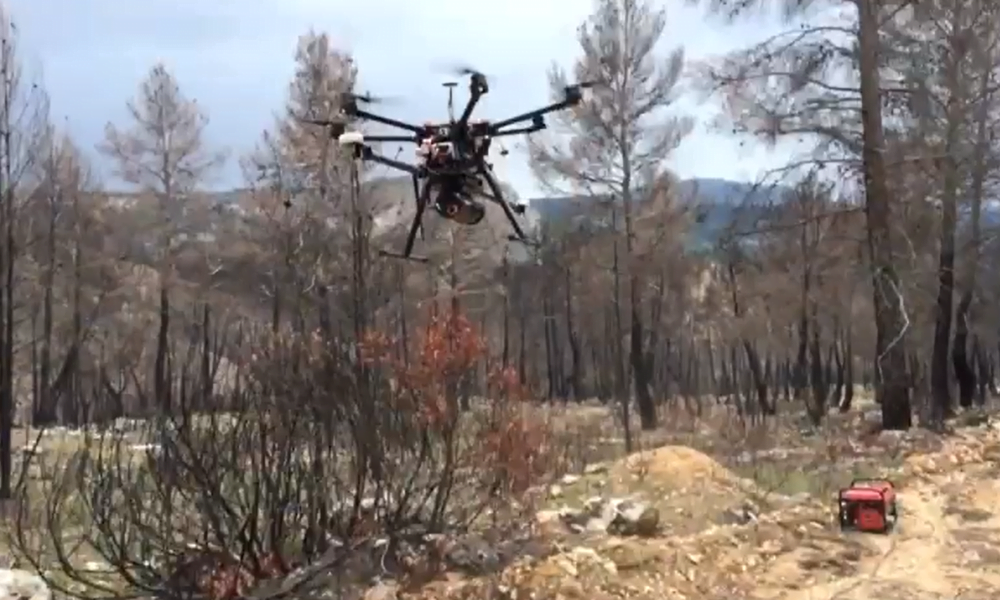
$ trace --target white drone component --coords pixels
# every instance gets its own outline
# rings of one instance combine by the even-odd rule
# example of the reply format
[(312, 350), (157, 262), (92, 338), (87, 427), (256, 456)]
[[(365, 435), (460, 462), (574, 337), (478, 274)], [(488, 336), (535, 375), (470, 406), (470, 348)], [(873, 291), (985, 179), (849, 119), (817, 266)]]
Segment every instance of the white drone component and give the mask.
[(360, 145), (364, 143), (364, 135), (360, 132), (354, 131), (352, 132), (345, 132), (338, 137), (338, 142), (340, 146)]

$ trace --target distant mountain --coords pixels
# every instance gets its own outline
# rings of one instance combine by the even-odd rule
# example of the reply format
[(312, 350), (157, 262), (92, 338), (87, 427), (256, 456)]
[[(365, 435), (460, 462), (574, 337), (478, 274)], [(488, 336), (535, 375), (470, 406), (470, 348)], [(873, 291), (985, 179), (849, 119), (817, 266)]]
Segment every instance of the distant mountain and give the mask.
[[(698, 218), (694, 230), (690, 232), (689, 248), (693, 250), (706, 250), (714, 246), (724, 233), (733, 226), (740, 229), (752, 227), (756, 221), (765, 216), (770, 207), (781, 202), (788, 188), (784, 186), (756, 186), (750, 183), (708, 178), (681, 180), (678, 192), (679, 199), (696, 207)], [(584, 218), (595, 201), (593, 196), (564, 196), (540, 198), (530, 200), (530, 206), (537, 211), (543, 222), (564, 222)]]
[[(773, 206), (780, 204), (791, 189), (787, 186), (756, 186), (750, 183), (713, 178), (696, 178), (679, 181), (678, 198), (696, 208), (698, 219), (688, 236), (687, 245), (689, 250), (697, 252), (710, 251), (728, 231), (751, 231), (771, 211)], [(595, 223), (590, 215), (596, 197), (580, 195), (536, 198), (529, 201), (529, 228), (534, 226), (534, 221), (556, 225), (576, 221), (576, 226), (603, 227), (602, 223)], [(409, 221), (412, 216), (413, 201), (410, 180), (405, 178), (381, 178), (365, 183), (366, 188), (379, 198), (381, 221), (388, 219), (394, 223)], [(1000, 227), (1000, 201), (994, 200), (984, 203), (981, 222), (984, 228), (995, 229)], [(247, 196), (247, 190), (236, 189), (212, 194), (217, 206), (234, 206), (240, 198)], [(497, 214), (494, 223), (498, 231), (507, 232), (502, 215)], [(960, 224), (967, 227), (969, 214), (966, 208), (961, 216)]]

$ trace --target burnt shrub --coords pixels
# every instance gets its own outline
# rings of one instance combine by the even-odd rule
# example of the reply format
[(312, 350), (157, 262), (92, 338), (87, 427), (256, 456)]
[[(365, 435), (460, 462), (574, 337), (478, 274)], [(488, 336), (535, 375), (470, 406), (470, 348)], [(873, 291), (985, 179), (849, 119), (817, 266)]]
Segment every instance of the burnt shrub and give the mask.
[[(205, 382), (198, 351), (186, 350), (175, 372), (171, 406), (130, 427), (86, 427), (74, 434), (74, 442), (24, 468), (19, 487), (14, 545), (54, 589), (79, 597), (234, 598), (278, 598), (365, 584), (372, 578), (389, 576), (417, 581), (435, 576), (448, 560), (443, 539), (476, 531), (508, 529), (524, 522), (522, 496), (548, 468), (548, 433), (543, 424), (526, 417), (530, 399), (512, 372), (489, 372), (485, 397), (466, 398), (467, 378), (481, 370), (487, 346), (466, 318), (452, 314), (430, 319), (412, 342), (407, 361), (394, 357), (398, 341), (371, 330), (356, 345), (323, 337), (318, 331), (302, 335), (261, 333), (225, 350), (235, 366), (224, 382)], [(90, 390), (87, 402), (106, 403), (106, 386)], [(131, 373), (136, 394), (150, 394), (140, 377)]]

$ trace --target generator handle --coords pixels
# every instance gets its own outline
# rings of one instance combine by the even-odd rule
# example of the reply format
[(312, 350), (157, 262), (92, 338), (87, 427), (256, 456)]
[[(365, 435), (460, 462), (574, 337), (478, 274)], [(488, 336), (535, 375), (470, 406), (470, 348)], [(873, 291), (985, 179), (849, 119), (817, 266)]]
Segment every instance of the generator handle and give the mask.
[(857, 478), (852, 480), (851, 487), (855, 487), (863, 483), (883, 483), (888, 484), (888, 487), (895, 488), (894, 483), (890, 480), (886, 478)]

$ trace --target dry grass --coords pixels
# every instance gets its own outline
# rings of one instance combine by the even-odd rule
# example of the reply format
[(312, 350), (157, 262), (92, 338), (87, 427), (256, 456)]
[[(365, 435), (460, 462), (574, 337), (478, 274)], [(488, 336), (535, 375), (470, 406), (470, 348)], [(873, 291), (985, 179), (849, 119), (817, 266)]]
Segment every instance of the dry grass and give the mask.
[[(904, 473), (906, 452), (914, 448), (891, 438), (868, 439), (864, 417), (832, 415), (821, 428), (805, 427), (802, 416), (783, 407), (781, 416), (749, 425), (726, 408), (706, 401), (700, 418), (679, 402), (663, 408), (661, 429), (642, 433), (635, 422), (636, 439), (642, 451), (626, 458), (623, 431), (611, 408), (594, 404), (529, 408), (533, 421), (546, 423), (552, 433), (550, 449), (557, 457), (547, 484), (558, 483), (566, 472), (579, 476), (559, 484), (559, 497), (546, 499), (547, 505), (580, 505), (593, 496), (634, 496), (652, 503), (660, 512), (664, 534), (653, 540), (575, 540), (567, 547), (586, 547), (596, 553), (549, 560), (530, 573), (537, 589), (558, 589), (558, 597), (569, 598), (582, 588), (591, 599), (603, 597), (592, 590), (611, 590), (609, 597), (622, 594), (636, 598), (668, 598), (671, 589), (691, 595), (726, 585), (749, 593), (757, 583), (780, 587), (786, 578), (807, 576), (818, 582), (853, 576), (881, 548), (831, 532), (833, 493), (856, 477), (878, 477), (895, 470), (897, 479)], [(973, 524), (992, 525), (998, 500), (989, 489), (974, 496), (951, 499), (942, 512), (962, 532), (971, 532)], [(750, 500), (758, 511), (783, 515), (783, 523), (762, 522), (753, 532), (726, 533), (731, 514)], [(43, 437), (49, 452), (59, 455), (80, 447), (79, 435)], [(806, 497), (792, 512), (786, 513), (788, 496)], [(976, 556), (986, 566), (994, 555), (984, 550)], [(921, 453), (940, 449), (928, 441)], [(981, 549), (987, 543), (970, 539), (967, 543)], [(94, 559), (84, 549), (79, 558), (83, 561)]]

